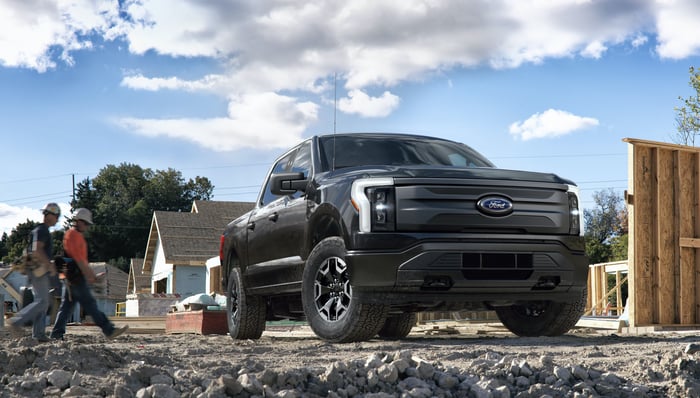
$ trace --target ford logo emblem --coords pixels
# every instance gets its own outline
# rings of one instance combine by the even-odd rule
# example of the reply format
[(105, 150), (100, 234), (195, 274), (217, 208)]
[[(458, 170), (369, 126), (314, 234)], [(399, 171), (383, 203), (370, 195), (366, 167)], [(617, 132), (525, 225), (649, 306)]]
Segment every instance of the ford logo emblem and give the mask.
[(511, 201), (502, 197), (498, 197), (492, 196), (490, 197), (486, 197), (479, 200), (476, 205), (479, 210), (484, 213), (488, 215), (495, 216), (502, 216), (510, 214), (513, 210), (513, 205)]

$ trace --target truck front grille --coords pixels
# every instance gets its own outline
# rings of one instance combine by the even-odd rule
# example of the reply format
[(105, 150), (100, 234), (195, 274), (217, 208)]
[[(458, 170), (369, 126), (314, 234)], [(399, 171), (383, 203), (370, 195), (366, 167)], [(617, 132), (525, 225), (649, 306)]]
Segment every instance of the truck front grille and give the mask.
[(462, 253), (462, 273), (465, 278), (471, 280), (524, 280), (529, 278), (533, 272), (533, 255), (521, 253)]

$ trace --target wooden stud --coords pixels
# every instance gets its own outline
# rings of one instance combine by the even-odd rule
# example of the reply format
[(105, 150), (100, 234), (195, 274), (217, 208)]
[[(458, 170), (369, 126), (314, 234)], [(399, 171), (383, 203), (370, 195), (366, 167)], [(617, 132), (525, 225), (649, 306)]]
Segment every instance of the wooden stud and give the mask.
[(675, 195), (673, 153), (667, 149), (657, 149), (656, 164), (655, 193), (657, 200), (655, 200), (656, 214), (654, 218), (656, 226), (656, 244), (654, 248), (656, 260), (654, 272), (656, 285), (654, 287), (656, 302), (655, 313), (653, 317), (654, 323), (671, 324), (676, 323), (676, 304), (675, 299), (676, 295), (675, 282), (675, 250), (677, 246), (674, 241), (674, 223)]
[(634, 326), (646, 326), (654, 323), (655, 305), (654, 272), (656, 261), (654, 250), (656, 240), (655, 231), (654, 212), (657, 206), (653, 192), (655, 191), (654, 186), (655, 163), (654, 149), (642, 146), (634, 146), (634, 176), (635, 216), (633, 221), (635, 238), (634, 250), (635, 254), (634, 264), (630, 267), (634, 269), (635, 276), (633, 282), (635, 297), (635, 303)]
[(695, 296), (695, 247), (700, 247), (700, 239), (693, 238), (694, 234), (693, 218), (695, 198), (695, 194), (692, 188), (692, 184), (695, 166), (693, 160), (695, 155), (686, 152), (679, 154), (679, 165), (678, 172), (679, 188), (678, 203), (679, 213), (678, 224), (679, 230), (679, 269), (680, 279), (678, 292), (680, 307), (679, 312), (681, 324), (692, 324), (697, 322), (696, 307), (697, 300)]

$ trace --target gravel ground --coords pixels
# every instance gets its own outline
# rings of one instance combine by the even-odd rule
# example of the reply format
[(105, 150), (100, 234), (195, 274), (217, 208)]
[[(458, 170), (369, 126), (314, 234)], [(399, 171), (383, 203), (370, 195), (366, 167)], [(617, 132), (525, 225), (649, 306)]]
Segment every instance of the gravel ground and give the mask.
[(317, 338), (305, 327), (278, 327), (273, 331), (266, 331), (260, 340), (235, 341), (224, 335), (164, 334), (126, 334), (113, 341), (107, 341), (95, 327), (70, 327), (65, 340), (40, 344), (28, 337), (13, 340), (7, 332), (0, 330), (0, 397), (159, 397), (394, 397), (473, 397), (478, 398), (529, 397), (700, 397), (700, 362), (696, 361), (694, 343), (700, 341), (696, 333), (667, 332), (636, 336), (618, 335), (610, 331), (576, 329), (564, 336), (552, 338), (518, 338), (495, 324), (460, 325), (454, 328), (442, 325), (416, 327), (407, 339), (400, 341), (375, 340), (350, 344), (329, 344)]

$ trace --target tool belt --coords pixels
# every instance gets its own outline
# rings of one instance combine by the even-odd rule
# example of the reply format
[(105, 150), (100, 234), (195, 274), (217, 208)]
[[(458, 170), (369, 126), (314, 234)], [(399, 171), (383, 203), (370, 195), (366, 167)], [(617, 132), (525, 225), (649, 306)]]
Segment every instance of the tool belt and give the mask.
[(73, 284), (77, 283), (81, 280), (82, 276), (82, 272), (79, 267), (77, 263), (70, 257), (57, 256), (54, 259), (54, 263), (59, 274), (63, 275), (64, 279)]
[(35, 259), (34, 258), (31, 253), (25, 253), (12, 264), (12, 269), (22, 274), (26, 275), (33, 274), (33, 276), (38, 277), (42, 276), (48, 272), (48, 268), (43, 264)]

